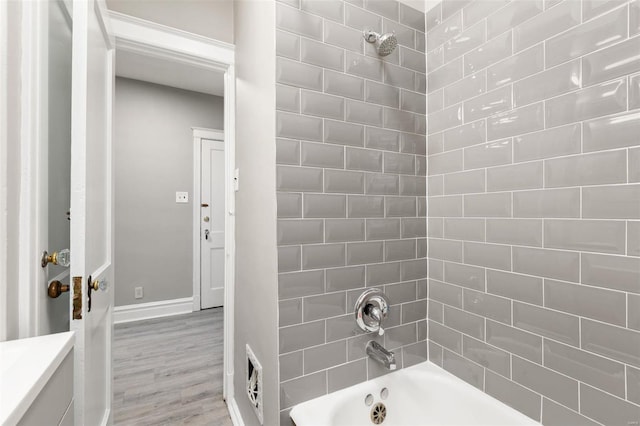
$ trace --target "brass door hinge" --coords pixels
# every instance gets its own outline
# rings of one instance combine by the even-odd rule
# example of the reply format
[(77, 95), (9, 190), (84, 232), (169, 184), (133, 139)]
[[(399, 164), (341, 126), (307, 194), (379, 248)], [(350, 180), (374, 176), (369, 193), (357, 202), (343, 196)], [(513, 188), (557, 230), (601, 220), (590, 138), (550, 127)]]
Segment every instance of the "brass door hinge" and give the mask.
[(74, 291), (73, 296), (73, 320), (82, 320), (82, 287), (83, 289), (82, 281), (82, 277), (73, 277), (73, 287)]

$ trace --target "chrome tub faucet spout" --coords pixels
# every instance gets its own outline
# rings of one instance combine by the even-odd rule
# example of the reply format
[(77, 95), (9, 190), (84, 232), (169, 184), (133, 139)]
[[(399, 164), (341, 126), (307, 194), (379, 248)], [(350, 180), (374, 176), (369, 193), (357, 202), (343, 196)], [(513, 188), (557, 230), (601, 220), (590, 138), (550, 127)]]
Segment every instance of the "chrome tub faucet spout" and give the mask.
[(385, 349), (384, 347), (375, 341), (372, 340), (367, 343), (366, 348), (366, 354), (376, 361), (385, 366), (385, 368), (392, 371), (396, 369), (397, 367), (394, 353)]

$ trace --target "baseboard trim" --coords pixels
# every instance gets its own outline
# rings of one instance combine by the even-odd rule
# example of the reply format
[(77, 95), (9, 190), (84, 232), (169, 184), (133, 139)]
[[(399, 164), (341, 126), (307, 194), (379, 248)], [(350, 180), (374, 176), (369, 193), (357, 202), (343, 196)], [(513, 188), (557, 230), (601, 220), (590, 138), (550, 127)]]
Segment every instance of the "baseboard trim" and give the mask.
[(226, 401), (229, 414), (231, 419), (234, 426), (245, 426), (241, 415), (240, 414), (239, 409), (235, 400), (235, 398), (228, 398)]
[(193, 310), (193, 297), (162, 301), (128, 305), (115, 307), (114, 312), (114, 324), (124, 323), (149, 319), (191, 313)]

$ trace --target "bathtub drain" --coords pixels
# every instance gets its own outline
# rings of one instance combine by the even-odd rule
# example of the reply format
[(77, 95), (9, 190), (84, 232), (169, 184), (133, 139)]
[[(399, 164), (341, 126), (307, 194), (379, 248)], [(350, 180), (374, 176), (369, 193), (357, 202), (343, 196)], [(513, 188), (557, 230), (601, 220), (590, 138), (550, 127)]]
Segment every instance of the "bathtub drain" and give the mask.
[(386, 408), (384, 404), (382, 403), (377, 403), (372, 407), (370, 415), (371, 416), (371, 420), (373, 424), (382, 424), (384, 421), (386, 417)]

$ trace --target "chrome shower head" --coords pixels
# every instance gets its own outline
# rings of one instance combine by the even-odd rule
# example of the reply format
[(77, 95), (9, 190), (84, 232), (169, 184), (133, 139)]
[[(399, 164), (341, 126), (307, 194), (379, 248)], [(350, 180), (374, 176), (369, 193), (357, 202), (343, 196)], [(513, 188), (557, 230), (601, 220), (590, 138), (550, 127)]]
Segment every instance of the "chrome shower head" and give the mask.
[(365, 31), (363, 35), (365, 40), (370, 43), (374, 43), (376, 48), (377, 53), (381, 56), (387, 56), (393, 52), (397, 45), (397, 40), (394, 32), (391, 33), (379, 34), (373, 31)]

